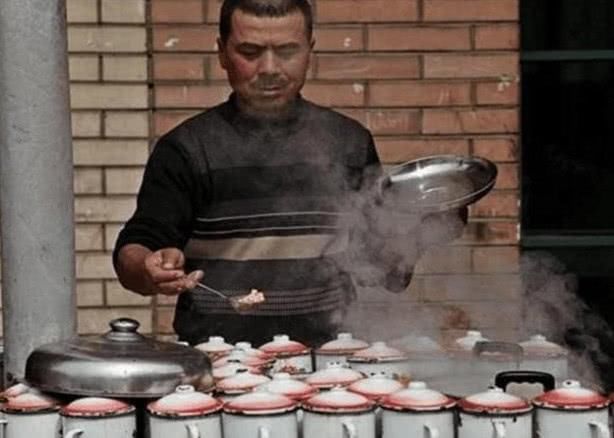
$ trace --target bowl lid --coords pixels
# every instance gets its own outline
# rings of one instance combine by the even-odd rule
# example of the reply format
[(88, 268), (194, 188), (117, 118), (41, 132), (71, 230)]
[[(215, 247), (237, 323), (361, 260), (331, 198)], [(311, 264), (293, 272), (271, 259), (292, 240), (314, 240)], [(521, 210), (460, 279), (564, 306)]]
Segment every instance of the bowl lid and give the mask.
[(561, 387), (544, 393), (535, 398), (533, 402), (536, 406), (554, 409), (569, 410), (596, 409), (608, 406), (610, 402), (607, 397), (591, 389), (583, 387), (579, 381), (573, 380), (567, 380), (562, 382)]
[(275, 394), (281, 394), (295, 400), (303, 400), (310, 397), (316, 393), (317, 389), (307, 383), (295, 379), (288, 373), (275, 373), (271, 381), (263, 384), (258, 387)]
[(559, 357), (567, 355), (567, 351), (562, 346), (550, 341), (543, 335), (538, 334), (530, 337), (530, 339), (519, 343), (519, 344), (523, 349), (525, 356), (552, 357)]
[(431, 389), (427, 387), (426, 383), (417, 381), (409, 382), (408, 388), (389, 394), (380, 401), (380, 405), (385, 408), (396, 410), (428, 411), (435, 410), (446, 409), (454, 407), (456, 403), (453, 399), (437, 391)]
[(465, 412), (494, 414), (505, 413), (522, 413), (530, 411), (532, 407), (526, 400), (511, 394), (504, 392), (501, 388), (495, 387), (490, 387), (487, 391), (465, 397), (458, 402), (459, 408)]
[(223, 403), (207, 394), (195, 391), (194, 387), (189, 385), (180, 385), (174, 392), (148, 404), (146, 409), (151, 413), (160, 416), (179, 416), (184, 417), (201, 416), (213, 413), (221, 410)]
[(223, 408), (225, 413), (235, 413), (257, 415), (266, 415), (277, 414), (293, 410), (297, 407), (297, 403), (290, 398), (281, 394), (277, 394), (262, 390), (258, 390), (242, 395), (226, 403)]
[(403, 389), (404, 385), (397, 380), (389, 378), (383, 373), (378, 373), (366, 378), (356, 381), (348, 386), (348, 390), (362, 395), (370, 399), (377, 400), (384, 396)]
[(344, 366), (337, 362), (331, 362), (327, 364), (326, 368), (319, 370), (307, 376), (306, 381), (308, 384), (318, 388), (331, 388), (335, 386), (346, 386), (363, 378), (363, 375), (357, 371)]
[(303, 402), (303, 408), (310, 411), (326, 413), (355, 413), (368, 411), (374, 408), (375, 404), (373, 401), (362, 395), (348, 391), (344, 388), (336, 387), (328, 391), (322, 392), (317, 394)]
[(223, 356), (219, 358), (213, 362), (213, 369), (218, 368), (233, 362), (243, 364), (255, 368), (264, 366), (272, 363), (272, 359), (270, 359), (263, 357), (257, 356), (253, 354), (249, 354), (244, 351), (235, 348), (230, 354)]
[(235, 375), (240, 371), (248, 371), (253, 374), (260, 374), (259, 368), (248, 366), (239, 362), (228, 362), (227, 364), (213, 369), (212, 371), (214, 379), (218, 380), (222, 380)]
[(366, 348), (370, 345), (366, 342), (358, 339), (354, 339), (352, 333), (339, 333), (336, 339), (330, 341), (322, 345), (316, 352), (320, 354), (343, 354), (352, 352)]
[(411, 335), (396, 339), (389, 342), (390, 345), (400, 349), (411, 355), (416, 354), (421, 354), (440, 355), (444, 354), (443, 348), (433, 339), (427, 336), (420, 336)]
[(113, 416), (120, 415), (134, 411), (135, 407), (122, 401), (116, 399), (99, 397), (86, 397), (75, 400), (62, 408), (60, 412), (62, 416), (73, 417), (94, 417)]
[(296, 341), (290, 340), (289, 336), (284, 334), (282, 334), (273, 336), (273, 340), (260, 346), (259, 349), (264, 352), (275, 356), (287, 354), (292, 354), (296, 355), (309, 353), (310, 349), (302, 343)]
[(235, 349), (243, 352), (249, 356), (255, 356), (261, 359), (266, 360), (271, 359), (273, 356), (258, 349), (254, 348), (250, 342), (240, 341), (235, 344)]
[(355, 352), (348, 360), (377, 360), (402, 360), (406, 359), (405, 353), (395, 348), (388, 346), (384, 341), (377, 341), (367, 348)]
[(225, 353), (229, 352), (234, 348), (233, 345), (226, 343), (224, 338), (220, 336), (212, 336), (208, 338), (208, 341), (195, 345), (194, 349), (195, 348), (206, 353)]
[(34, 389), (30, 389), (29, 391), (21, 394), (13, 398), (8, 399), (7, 402), (1, 405), (0, 410), (13, 413), (22, 413), (26, 414), (60, 409), (60, 402), (52, 397), (42, 393)]
[(30, 391), (32, 389), (30, 386), (23, 383), (18, 383), (11, 386), (3, 391), (0, 395), (0, 400), (6, 400), (17, 396)]
[(27, 359), (25, 377), (28, 384), (45, 391), (74, 395), (119, 397), (117, 398), (136, 397), (152, 398), (163, 396), (173, 391), (178, 385), (195, 383), (210, 375), (211, 365), (207, 355), (196, 349), (175, 343), (157, 341), (137, 333), (139, 325), (137, 321), (127, 318), (119, 318), (110, 322), (111, 330), (104, 335), (93, 337), (76, 337), (69, 340), (44, 345), (34, 350)]
[(477, 342), (488, 342), (490, 339), (485, 338), (480, 331), (474, 330), (468, 330), (465, 336), (458, 338), (454, 341), (454, 348), (465, 351), (472, 351), (475, 346)]
[(255, 374), (248, 371), (246, 368), (237, 370), (237, 373), (232, 376), (226, 378), (219, 381), (216, 385), (217, 390), (225, 393), (240, 392), (244, 392), (252, 389), (262, 384), (270, 381), (270, 378), (263, 375)]

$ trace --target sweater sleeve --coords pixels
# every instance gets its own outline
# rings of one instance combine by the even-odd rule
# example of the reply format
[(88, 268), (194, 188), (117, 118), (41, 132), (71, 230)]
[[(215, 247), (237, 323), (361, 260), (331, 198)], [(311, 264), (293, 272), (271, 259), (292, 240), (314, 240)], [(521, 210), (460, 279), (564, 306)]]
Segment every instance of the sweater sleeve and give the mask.
[(169, 247), (183, 248), (189, 237), (192, 225), (196, 199), (201, 199), (201, 190), (189, 156), (185, 149), (176, 141), (167, 136), (162, 138), (157, 144), (148, 160), (137, 199), (137, 205), (134, 213), (121, 230), (115, 245), (113, 257), (115, 262), (119, 250), (125, 245), (133, 243), (140, 244), (154, 251), (162, 248)]

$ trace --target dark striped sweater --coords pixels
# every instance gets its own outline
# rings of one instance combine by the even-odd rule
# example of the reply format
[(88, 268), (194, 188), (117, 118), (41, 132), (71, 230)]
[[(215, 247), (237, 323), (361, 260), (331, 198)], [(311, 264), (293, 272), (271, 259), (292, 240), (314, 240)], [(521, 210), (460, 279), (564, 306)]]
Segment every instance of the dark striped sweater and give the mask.
[[(115, 250), (128, 243), (139, 243), (153, 250), (165, 247), (177, 247), (184, 250), (187, 260), (187, 270), (204, 269), (206, 283), (231, 295), (246, 293), (252, 288), (264, 290), (267, 300), (263, 305), (252, 311), (252, 315), (265, 317), (314, 314), (344, 308), (353, 293), (352, 280), (347, 272), (348, 248), (353, 220), (360, 211), (360, 195), (368, 184), (368, 175), (379, 173), (379, 163), (370, 133), (357, 122), (340, 114), (300, 99), (284, 121), (266, 122), (246, 117), (238, 112), (232, 96), (229, 100), (184, 122), (159, 140), (148, 162), (139, 194), (136, 212), (121, 231)], [(229, 315), (234, 313), (229, 304), (213, 295), (195, 290), (181, 295), (178, 303), (175, 326), (180, 335), (207, 315)]]

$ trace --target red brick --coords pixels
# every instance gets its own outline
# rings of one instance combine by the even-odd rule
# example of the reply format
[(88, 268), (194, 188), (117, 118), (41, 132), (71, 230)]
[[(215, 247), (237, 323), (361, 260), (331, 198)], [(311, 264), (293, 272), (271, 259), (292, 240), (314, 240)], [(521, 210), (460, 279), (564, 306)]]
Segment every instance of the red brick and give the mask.
[(498, 174), (495, 189), (517, 189), (519, 186), (519, 168), (518, 164), (514, 163), (498, 163), (497, 166)]
[(153, 29), (153, 49), (159, 51), (172, 51), (176, 52), (187, 51), (212, 52), (217, 51), (216, 41), (218, 34), (216, 26), (202, 26), (196, 27), (184, 26), (178, 27), (156, 26)]
[(308, 82), (303, 89), (303, 93), (306, 98), (313, 101), (318, 104), (325, 106), (337, 106), (341, 107), (345, 106), (352, 107), (363, 106), (365, 102), (365, 85), (360, 82), (349, 83), (345, 82), (325, 83), (318, 83)]
[(152, 22), (157, 23), (202, 23), (204, 19), (202, 0), (184, 0), (180, 1), (172, 0), (151, 0), (151, 10)]
[(507, 79), (496, 82), (480, 83), (476, 84), (476, 97), (478, 105), (499, 104), (519, 104), (519, 90), (518, 83), (514, 79)]
[(504, 246), (498, 247), (478, 247), (473, 249), (473, 266), (474, 272), (481, 273), (514, 273), (519, 271), (519, 248), (516, 246)]
[(392, 139), (384, 137), (380, 138), (376, 137), (376, 142), (378, 153), (383, 163), (398, 163), (432, 155), (451, 154), (464, 155), (468, 155), (469, 145), (468, 140), (442, 139)]
[(502, 300), (511, 301), (519, 299), (522, 289), (521, 281), (518, 275), (504, 275), (500, 274), (488, 275), (481, 275), (469, 274), (467, 275), (430, 275), (422, 277), (424, 284), (424, 288), (422, 299), (426, 302), (445, 301), (449, 302), (456, 301), (485, 301)]
[(434, 50), (467, 50), (471, 49), (470, 31), (468, 26), (436, 26), (422, 27), (390, 25), (370, 25), (368, 28), (368, 50), (375, 51), (411, 51)]
[(209, 23), (218, 23), (219, 19), (222, 0), (203, 0), (207, 2), (206, 15), (206, 21)]
[(498, 77), (505, 76), (514, 77), (518, 74), (519, 64), (518, 53), (511, 54), (479, 55), (438, 54), (424, 55), (424, 74), (426, 78), (465, 78)]
[(387, 78), (391, 79), (398, 78), (417, 78), (419, 75), (419, 65), (418, 58), (406, 55), (398, 56), (349, 56), (327, 55), (319, 55), (317, 58), (317, 71), (316, 76), (321, 79), (372, 79)]
[(373, 134), (403, 134), (418, 133), (420, 129), (420, 115), (418, 111), (414, 110), (374, 110), (367, 111), (366, 124)]
[(453, 83), (439, 82), (407, 81), (399, 81), (397, 82), (371, 82), (369, 88), (369, 104), (375, 106), (391, 107), (400, 106), (440, 106), (463, 105), (470, 104), (470, 84), (457, 82)]
[(446, 134), (469, 133), (495, 133), (518, 132), (518, 109), (488, 109), (468, 110), (430, 109), (424, 111), (423, 118), (423, 133), (428, 134)]
[(433, 247), (424, 253), (416, 267), (416, 273), (422, 274), (445, 273), (467, 273), (471, 271), (471, 249), (467, 247), (459, 247), (442, 246), (440, 247)]
[(316, 41), (315, 50), (319, 52), (359, 51), (364, 50), (363, 31), (361, 27), (334, 26), (336, 27), (316, 27), (314, 35)]
[(518, 20), (519, 9), (518, 0), (424, 0), (423, 11), (424, 21), (514, 21)]
[(504, 49), (513, 50), (519, 48), (519, 28), (517, 24), (493, 24), (491, 25), (480, 25), (476, 26), (474, 36), (476, 49), (485, 49), (489, 50), (496, 49)]
[(507, 161), (517, 161), (519, 158), (519, 152), (516, 138), (496, 138), (488, 139), (480, 138), (473, 141), (473, 154), (484, 157), (494, 161), (502, 162)]
[(153, 57), (153, 73), (154, 79), (161, 80), (201, 80), (205, 78), (204, 59), (202, 55), (170, 55), (155, 54)]
[(518, 217), (519, 212), (518, 199), (518, 193), (516, 192), (494, 190), (470, 207), (472, 217), (487, 217), (514, 218)]
[(172, 85), (164, 86), (158, 85), (155, 89), (155, 100), (157, 108), (207, 108), (218, 104), (226, 100), (231, 91), (229, 85), (195, 85), (191, 86), (187, 85), (181, 86)]
[(167, 132), (176, 126), (183, 121), (193, 116), (199, 112), (197, 111), (157, 111), (153, 113), (154, 129), (154, 136), (160, 136)]
[(315, 2), (316, 15), (318, 23), (335, 22), (385, 22), (416, 21), (418, 17), (418, 0), (319, 0)]
[(514, 220), (508, 221), (471, 222), (467, 224), (463, 235), (458, 242), (461, 244), (471, 244), (506, 245), (513, 245), (518, 243), (518, 222)]

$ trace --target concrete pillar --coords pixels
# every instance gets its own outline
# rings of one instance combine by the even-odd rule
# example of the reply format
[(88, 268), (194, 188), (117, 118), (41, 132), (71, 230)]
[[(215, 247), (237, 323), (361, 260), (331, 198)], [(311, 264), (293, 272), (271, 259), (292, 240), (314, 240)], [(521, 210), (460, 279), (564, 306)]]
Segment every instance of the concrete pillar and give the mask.
[(76, 326), (74, 249), (72, 148), (71, 141), (65, 0), (0, 0), (0, 208), (2, 251), (2, 282), (5, 373), (9, 383), (24, 375), (26, 358), (37, 345), (64, 339), (74, 335)]

